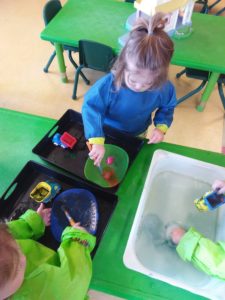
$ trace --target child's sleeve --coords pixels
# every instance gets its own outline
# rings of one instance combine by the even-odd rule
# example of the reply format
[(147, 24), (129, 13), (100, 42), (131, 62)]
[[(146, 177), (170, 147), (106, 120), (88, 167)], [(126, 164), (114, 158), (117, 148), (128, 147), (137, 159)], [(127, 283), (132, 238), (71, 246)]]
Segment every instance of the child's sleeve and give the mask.
[(62, 234), (61, 241), (62, 239), (62, 244), (67, 241), (69, 240), (77, 242), (85, 247), (88, 251), (90, 253), (93, 249), (95, 245), (96, 240), (95, 236), (92, 235), (85, 231), (68, 226), (69, 227), (66, 227)]
[(84, 98), (84, 103), (82, 107), (82, 115), (84, 126), (86, 140), (87, 138), (91, 144), (104, 144), (105, 137), (103, 129), (104, 120), (107, 107), (107, 103), (109, 96), (109, 92), (111, 84), (110, 83), (110, 77), (111, 76), (107, 75), (97, 82), (86, 94)]
[(57, 252), (58, 252), (60, 262), (60, 266), (58, 268), (56, 267), (52, 268), (51, 277), (52, 283), (55, 282), (54, 289), (59, 296), (62, 292), (61, 299), (71, 299), (84, 300), (87, 294), (88, 289), (90, 282), (92, 274), (92, 262), (91, 258), (90, 253), (94, 247), (96, 238), (92, 235), (88, 233), (72, 227), (67, 227), (63, 232), (62, 237), (62, 241), (60, 246)]
[(192, 226), (184, 236), (183, 236), (176, 249), (179, 255), (184, 261), (188, 261), (192, 263), (197, 268), (208, 274), (219, 278), (225, 280), (225, 243), (221, 242), (215, 243), (211, 241), (203, 236), (197, 231), (196, 231)]
[(167, 82), (167, 84), (162, 89), (161, 98), (161, 102), (155, 114), (154, 120), (154, 124), (156, 128), (158, 128), (165, 133), (170, 126), (173, 120), (173, 118), (174, 110), (177, 104), (177, 101), (175, 89), (173, 85), (169, 82)]
[(41, 237), (44, 233), (45, 229), (45, 225), (41, 217), (34, 211), (30, 209), (29, 209), (22, 215), (21, 215), (19, 219), (11, 222), (7, 223), (7, 225), (11, 233), (15, 239), (35, 239), (35, 240)]

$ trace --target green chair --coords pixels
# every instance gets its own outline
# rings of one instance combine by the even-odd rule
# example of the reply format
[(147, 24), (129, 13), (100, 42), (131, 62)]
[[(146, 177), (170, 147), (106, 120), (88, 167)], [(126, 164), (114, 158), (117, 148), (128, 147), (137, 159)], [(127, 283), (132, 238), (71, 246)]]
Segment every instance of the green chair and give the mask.
[[(49, 0), (45, 5), (43, 9), (43, 17), (45, 25), (45, 26), (54, 18), (57, 13), (61, 10), (62, 6), (59, 0)], [(70, 61), (77, 70), (78, 66), (74, 60), (72, 56), (73, 51), (75, 53), (79, 51), (79, 48), (65, 45), (63, 45), (63, 49), (67, 51), (68, 51), (68, 56)], [(53, 52), (48, 61), (46, 65), (43, 70), (44, 70), (45, 73), (48, 73), (48, 70), (52, 62), (56, 55), (56, 51), (53, 51)], [(82, 72), (81, 71), (81, 75), (85, 82), (87, 83), (89, 82), (88, 80)]]
[[(176, 74), (176, 78), (180, 78), (184, 73), (189, 78), (200, 80), (202, 81), (200, 85), (195, 89), (191, 91), (182, 97), (178, 99), (177, 104), (177, 105), (194, 95), (202, 90), (207, 82), (210, 75), (210, 72), (195, 69), (189, 68), (184, 68), (183, 70)], [(217, 82), (219, 94), (224, 108), (225, 110), (225, 99), (223, 90), (223, 86), (225, 83), (225, 76), (223, 73), (219, 78)], [(208, 4), (208, 0), (200, 0), (195, 3), (198, 3), (203, 4), (203, 9), (202, 7), (201, 13), (209, 13), (207, 12), (222, 0), (218, 0), (209, 6)], [(214, 15), (218, 15), (222, 13), (225, 9), (225, 8), (223, 8)]]
[(196, 1), (197, 4), (201, 4), (202, 5), (202, 9), (201, 9), (200, 13), (208, 13), (209, 9), (208, 2), (208, 0), (200, 0)]
[[(210, 75), (210, 72), (198, 70), (190, 68), (185, 68), (183, 71), (177, 74), (176, 73), (176, 78), (178, 78), (183, 74), (185, 73), (188, 78), (190, 78), (200, 80), (202, 81), (200, 85), (195, 89), (188, 93), (182, 97), (178, 99), (177, 104), (177, 105), (189, 98), (203, 89), (203, 88), (207, 82)], [(225, 110), (225, 98), (223, 90), (223, 86), (225, 83), (225, 74), (221, 74), (217, 82), (219, 94), (224, 108)]]
[(224, 7), (218, 11), (215, 15), (219, 16), (221, 14), (225, 11), (225, 7)]
[[(221, 2), (221, 0), (217, 0), (210, 5), (208, 4), (208, 0), (199, 0), (195, 2), (202, 5), (202, 9), (201, 9), (200, 13), (207, 13), (215, 6), (220, 2)], [(224, 7), (222, 10), (215, 14), (217, 15), (221, 14), (225, 9)]]
[[(79, 76), (80, 75), (83, 68), (87, 68), (99, 71), (106, 72), (106, 73), (110, 71), (110, 68), (115, 57), (114, 53), (112, 48), (103, 44), (97, 42), (86, 40), (80, 40), (79, 43), (79, 60), (80, 64), (76, 71), (75, 75), (74, 86), (73, 92), (72, 99), (76, 99), (77, 88)], [(91, 83), (88, 80), (87, 84)]]

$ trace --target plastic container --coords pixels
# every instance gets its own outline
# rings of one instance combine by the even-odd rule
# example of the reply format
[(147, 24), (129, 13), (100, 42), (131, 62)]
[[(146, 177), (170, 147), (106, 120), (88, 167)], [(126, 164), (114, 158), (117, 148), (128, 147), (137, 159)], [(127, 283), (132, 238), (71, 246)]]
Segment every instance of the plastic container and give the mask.
[[(215, 241), (220, 240), (225, 241), (225, 205), (213, 211), (207, 212), (199, 212), (194, 205), (194, 199), (201, 197), (207, 189), (208, 191), (215, 179), (225, 178), (225, 168), (165, 151), (161, 150), (156, 150), (153, 156), (139, 204), (126, 247), (123, 259), (126, 266), (131, 269), (176, 286), (211, 299), (224, 299), (225, 282), (215, 279), (194, 268), (191, 264), (183, 261), (178, 255), (175, 250), (168, 245), (165, 241), (165, 225), (171, 222), (176, 222), (183, 225), (185, 228), (194, 227), (208, 238)], [(161, 228), (158, 224), (162, 224)]]
[[(88, 180), (95, 183), (100, 186), (105, 188), (109, 188), (118, 185), (124, 177), (128, 168), (129, 160), (128, 154), (121, 148), (114, 145), (105, 144), (105, 154), (102, 160), (100, 169), (94, 165), (93, 161), (89, 158), (87, 159), (84, 170), (85, 175)], [(110, 157), (114, 159), (111, 159), (112, 163), (108, 165), (108, 158)]]
[[(109, 221), (117, 203), (117, 196), (111, 193), (108, 193), (86, 182), (66, 176), (43, 166), (32, 161), (29, 161), (24, 167), (8, 188), (0, 198), (0, 218), (10, 220), (16, 219), (29, 208), (36, 210), (40, 204), (31, 199), (29, 195), (33, 188), (40, 182), (49, 180), (58, 183), (62, 188), (59, 195), (63, 192), (74, 188), (87, 190), (93, 194), (97, 202), (99, 216), (96, 236), (97, 240), (95, 249), (92, 253), (92, 257), (95, 254), (106, 227)], [(53, 249), (58, 249), (59, 244), (53, 236), (51, 232), (50, 227), (46, 227), (45, 235), (38, 241)], [(54, 200), (46, 205), (47, 207), (51, 207), (54, 202)]]
[[(61, 168), (82, 179), (86, 180), (84, 173), (84, 169), (88, 156), (89, 151), (86, 145), (86, 141), (85, 139), (82, 118), (81, 114), (75, 111), (71, 110), (67, 110), (66, 112), (46, 134), (41, 140), (33, 149), (32, 151), (43, 159)], [(106, 126), (105, 125), (104, 129), (106, 136), (105, 143), (110, 144), (116, 145), (125, 150), (129, 157), (129, 165), (132, 163), (142, 146), (144, 142), (143, 140), (130, 136), (122, 134), (122, 133), (110, 127)], [(53, 144), (52, 139), (55, 133), (63, 134), (65, 131), (77, 139), (77, 142), (73, 148), (74, 149), (64, 149), (60, 147), (57, 147)], [(107, 188), (107, 191), (114, 193), (117, 189), (117, 187), (113, 188)]]

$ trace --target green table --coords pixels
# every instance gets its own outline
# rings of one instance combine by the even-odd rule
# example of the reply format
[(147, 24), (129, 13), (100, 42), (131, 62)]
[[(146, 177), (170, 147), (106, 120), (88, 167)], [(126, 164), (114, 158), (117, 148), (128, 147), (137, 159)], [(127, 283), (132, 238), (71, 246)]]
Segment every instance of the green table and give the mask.
[(172, 64), (212, 72), (200, 100), (200, 104), (196, 107), (198, 111), (203, 111), (206, 103), (208, 100), (215, 86), (220, 75), (225, 73), (225, 61), (224, 57), (225, 49), (225, 18), (222, 17), (204, 14), (194, 13), (192, 17), (193, 26), (193, 32), (190, 37), (182, 40), (173, 40), (175, 44), (175, 52), (172, 60)]
[(195, 149), (167, 143), (161, 143), (157, 145), (145, 145), (140, 152), (132, 166), (129, 170), (118, 192), (119, 200), (118, 204), (115, 210), (106, 233), (101, 243), (94, 260), (94, 270), (91, 288), (95, 289), (129, 299), (138, 300), (160, 300), (158, 299), (172, 300), (176, 299), (195, 300), (205, 299), (205, 298), (168, 284), (151, 278), (126, 268), (123, 263), (123, 256), (138, 205), (151, 160), (155, 150), (161, 149), (190, 157), (196, 159), (222, 166), (225, 166), (225, 156), (222, 154)]
[(34, 160), (37, 162), (43, 162), (39, 157), (31, 152), (33, 147), (37, 144), (46, 133), (53, 125), (56, 121), (55, 120), (41, 117), (18, 112), (0, 108), (0, 130), (1, 134), (0, 151), (0, 197), (6, 189), (11, 183), (20, 171), (29, 160)]
[[(41, 33), (41, 39), (54, 42), (58, 59), (59, 68), (63, 82), (67, 82), (66, 69), (63, 54), (62, 44), (77, 46), (80, 39), (87, 39), (97, 41), (112, 47), (116, 53), (120, 48), (118, 42), (118, 38), (126, 32), (125, 27), (126, 18), (135, 11), (133, 4), (116, 0), (68, 0), (61, 10)], [(192, 18), (193, 24), (193, 32), (190, 37), (182, 40), (174, 40), (175, 46), (175, 51), (171, 64), (209, 71), (212, 73), (206, 86), (197, 109), (199, 111), (203, 111), (205, 105), (210, 95), (214, 88), (220, 74), (225, 72), (225, 58), (224, 60), (225, 46), (224, 32), (225, 24), (225, 18), (216, 16), (194, 13)]]
[(61, 76), (63, 82), (67, 82), (66, 69), (63, 54), (62, 44), (64, 44), (77, 47), (79, 39), (86, 39), (100, 42), (109, 46), (112, 47), (115, 52), (119, 51), (118, 37), (124, 34), (125, 26), (125, 22), (128, 16), (134, 12), (133, 5), (121, 1), (113, 0), (68, 0), (61, 10), (53, 19), (41, 33), (41, 39), (54, 42), (58, 59), (59, 68)]
[[(93, 277), (90, 288), (123, 297), (126, 299), (155, 300), (163, 299), (172, 300), (176, 299), (195, 300), (203, 299), (203, 297), (198, 296), (160, 281), (148, 277), (128, 269), (123, 265), (123, 255), (135, 214), (153, 153), (157, 149), (162, 149), (223, 166), (225, 166), (225, 155), (176, 145), (162, 143), (159, 145), (145, 145), (140, 152), (130, 169), (118, 192), (119, 201), (117, 206), (94, 259), (93, 266)], [(32, 149), (53, 125), (55, 120), (17, 112), (4, 109), (0, 109), (0, 129), (1, 133), (0, 154), (0, 195), (4, 194), (3, 193), (26, 163), (30, 159), (46, 164), (31, 152)]]

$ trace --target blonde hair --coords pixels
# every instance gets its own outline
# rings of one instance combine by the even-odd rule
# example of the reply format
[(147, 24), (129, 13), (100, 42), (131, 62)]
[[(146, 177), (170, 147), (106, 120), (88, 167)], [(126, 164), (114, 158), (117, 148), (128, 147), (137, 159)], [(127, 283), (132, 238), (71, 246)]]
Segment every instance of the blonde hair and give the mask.
[(174, 49), (173, 43), (172, 41), (163, 29), (164, 29), (167, 19), (166, 21), (165, 15), (161, 13), (157, 13), (150, 21), (143, 19), (138, 19), (133, 29), (130, 33), (129, 37), (125, 45), (112, 68), (112, 72), (115, 77), (115, 84), (117, 91), (124, 82), (124, 72), (127, 68), (127, 62), (131, 60), (137, 69), (148, 69), (149, 71), (154, 73), (151, 89), (159, 88), (161, 86), (166, 82), (168, 74), (168, 68)]
[(9, 232), (6, 224), (0, 224), (0, 289), (7, 283), (15, 278), (18, 270), (20, 259), (20, 254), (15, 241)]

